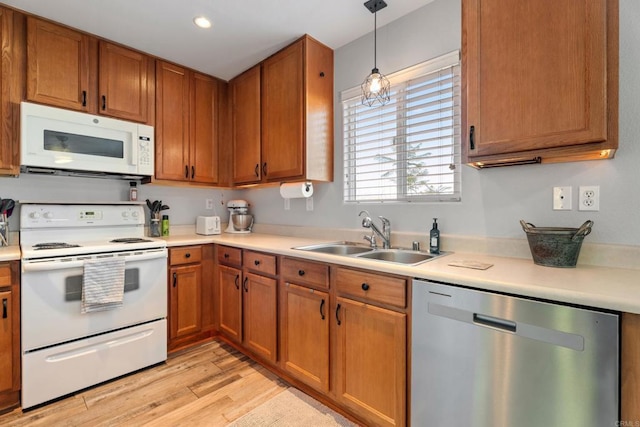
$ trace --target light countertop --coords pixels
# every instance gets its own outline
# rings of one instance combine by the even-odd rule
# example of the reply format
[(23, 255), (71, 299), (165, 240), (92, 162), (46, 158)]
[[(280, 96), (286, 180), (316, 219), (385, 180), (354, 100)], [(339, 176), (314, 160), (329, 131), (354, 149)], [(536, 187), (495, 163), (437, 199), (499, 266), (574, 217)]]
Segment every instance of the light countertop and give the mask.
[(7, 246), (0, 247), (0, 261), (4, 261), (19, 260), (21, 254), (19, 245), (11, 245)]
[[(171, 236), (165, 238), (169, 247), (176, 246), (213, 243), (342, 265), (478, 288), (575, 304), (640, 314), (640, 270), (583, 265), (579, 265), (575, 268), (555, 268), (535, 265), (531, 259), (501, 257), (474, 253), (456, 252), (413, 266), (345, 256), (317, 253), (292, 249), (294, 247), (333, 241), (329, 240), (254, 233), (248, 234), (224, 234), (205, 236), (190, 234)], [(494, 264), (485, 271), (448, 265), (455, 261), (470, 261)]]

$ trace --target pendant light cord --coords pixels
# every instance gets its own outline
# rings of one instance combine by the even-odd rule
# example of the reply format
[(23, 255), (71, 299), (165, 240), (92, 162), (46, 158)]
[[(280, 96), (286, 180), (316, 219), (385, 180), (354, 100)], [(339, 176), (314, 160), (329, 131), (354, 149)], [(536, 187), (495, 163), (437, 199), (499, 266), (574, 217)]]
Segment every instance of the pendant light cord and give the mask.
[(374, 15), (374, 69), (377, 69), (377, 9)]

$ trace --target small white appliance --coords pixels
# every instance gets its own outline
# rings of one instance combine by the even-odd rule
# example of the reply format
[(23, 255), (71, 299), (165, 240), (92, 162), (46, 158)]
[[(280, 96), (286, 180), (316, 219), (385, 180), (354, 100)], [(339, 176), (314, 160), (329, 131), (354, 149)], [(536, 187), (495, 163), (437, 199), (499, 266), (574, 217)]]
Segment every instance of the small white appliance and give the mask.
[(108, 177), (118, 177), (128, 179), (140, 179), (154, 175), (154, 128), (147, 125), (25, 102), (21, 102), (21, 172)]
[(220, 219), (218, 216), (198, 216), (196, 222), (196, 234), (203, 235), (212, 235), (221, 234), (221, 230)]
[(236, 200), (231, 200), (227, 202), (227, 207), (230, 213), (229, 218), (228, 225), (225, 231), (227, 233), (250, 233), (253, 225), (253, 219), (252, 215), (248, 214), (248, 201), (238, 199)]

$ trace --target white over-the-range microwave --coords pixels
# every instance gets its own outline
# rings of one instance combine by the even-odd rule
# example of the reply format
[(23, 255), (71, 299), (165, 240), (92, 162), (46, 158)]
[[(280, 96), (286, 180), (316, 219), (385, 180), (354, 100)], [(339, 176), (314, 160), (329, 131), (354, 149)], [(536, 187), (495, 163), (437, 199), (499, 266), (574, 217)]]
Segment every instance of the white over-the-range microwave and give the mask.
[(154, 128), (147, 125), (25, 102), (21, 102), (21, 172), (50, 173), (107, 177), (114, 176), (136, 179), (152, 176), (154, 172)]

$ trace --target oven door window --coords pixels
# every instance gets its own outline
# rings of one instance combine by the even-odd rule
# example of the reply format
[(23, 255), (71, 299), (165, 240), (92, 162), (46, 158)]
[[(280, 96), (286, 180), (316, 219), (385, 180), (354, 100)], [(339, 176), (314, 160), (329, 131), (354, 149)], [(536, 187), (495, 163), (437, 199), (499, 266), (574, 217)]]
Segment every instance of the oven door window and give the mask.
[[(64, 298), (65, 302), (78, 301), (82, 301), (82, 293), (83, 275), (73, 275), (65, 278), (65, 289)], [(139, 289), (140, 285), (139, 279), (140, 275), (138, 268), (125, 270), (125, 280), (124, 291), (125, 293)]]
[(113, 158), (124, 159), (124, 141), (62, 132), (48, 130), (44, 130), (44, 150), (51, 151)]

